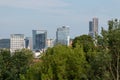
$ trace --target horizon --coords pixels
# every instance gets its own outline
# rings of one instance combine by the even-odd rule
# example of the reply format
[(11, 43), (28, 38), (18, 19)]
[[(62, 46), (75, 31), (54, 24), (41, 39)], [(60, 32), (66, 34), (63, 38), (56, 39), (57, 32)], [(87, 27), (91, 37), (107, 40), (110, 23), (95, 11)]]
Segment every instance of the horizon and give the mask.
[[(0, 38), (10, 38), (10, 34), (23, 34), (27, 37), (32, 37), (32, 30), (47, 30), (48, 39), (49, 38), (56, 38), (56, 31), (58, 27), (67, 26), (71, 27), (70, 28), (70, 37), (73, 38), (80, 35), (87, 34), (88, 34), (89, 30), (89, 21), (93, 20), (92, 19), (92, 18), (97, 17), (99, 20), (99, 34), (101, 30), (101, 27), (103, 27), (106, 29), (108, 28), (107, 24), (108, 20), (115, 19), (115, 18), (120, 19), (120, 15), (119, 17), (120, 12), (119, 10), (120, 4), (119, 6), (120, 2), (119, 0), (111, 0), (107, 1), (103, 0), (98, 1), (94, 0), (89, 1), (85, 0), (84, 1), (80, 0), (73, 1), (67, 0), (19, 0), (21, 1), (15, 0), (1, 0), (0, 3)], [(113, 6), (114, 5), (116, 6)]]

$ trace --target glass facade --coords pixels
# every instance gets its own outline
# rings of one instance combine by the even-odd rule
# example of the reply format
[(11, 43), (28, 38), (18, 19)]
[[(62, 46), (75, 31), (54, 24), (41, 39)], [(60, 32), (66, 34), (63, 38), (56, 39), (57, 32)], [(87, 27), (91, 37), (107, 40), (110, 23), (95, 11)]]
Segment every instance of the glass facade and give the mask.
[(33, 50), (41, 50), (46, 48), (47, 35), (47, 31), (45, 30), (34, 30), (32, 31), (33, 37)]
[(56, 43), (59, 44), (69, 45), (69, 39), (70, 41), (69, 32), (69, 27), (63, 26), (64, 27), (57, 28), (56, 35)]
[(25, 40), (25, 48), (32, 50), (32, 37), (26, 37)]
[(0, 48), (3, 48), (10, 49), (10, 39), (0, 39)]
[(89, 23), (89, 32), (92, 32), (93, 30), (93, 22), (91, 20)]

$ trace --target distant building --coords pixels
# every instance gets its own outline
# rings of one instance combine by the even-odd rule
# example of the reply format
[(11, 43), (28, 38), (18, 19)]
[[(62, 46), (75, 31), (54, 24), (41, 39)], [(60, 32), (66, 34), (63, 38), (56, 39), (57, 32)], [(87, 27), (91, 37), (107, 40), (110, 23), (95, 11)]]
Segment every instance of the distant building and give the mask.
[(33, 44), (32, 37), (26, 37), (25, 40), (25, 48), (32, 50), (32, 45), (33, 47), (32, 42)]
[(24, 42), (25, 37), (24, 34), (11, 34), (10, 41), (10, 50), (11, 52), (15, 52), (17, 50), (23, 49), (25, 46), (25, 40)]
[(47, 31), (45, 30), (34, 30), (32, 31), (33, 37), (33, 50), (36, 50), (34, 51), (39, 50), (44, 50), (46, 47), (47, 33)]
[(70, 45), (72, 48), (73, 40), (74, 39), (70, 39), (69, 47)]
[(93, 29), (95, 34), (98, 34), (98, 18), (93, 18)]
[(89, 35), (94, 38), (96, 34), (97, 36), (98, 32), (98, 18), (93, 18), (93, 20), (91, 21), (89, 21)]
[(54, 45), (54, 40), (52, 39), (47, 39), (47, 47), (53, 47)]
[(89, 21), (89, 35), (92, 37), (94, 37), (93, 25), (93, 21)]
[(0, 48), (3, 49), (3, 48), (6, 49), (10, 49), (10, 39), (0, 39)]
[(70, 38), (69, 33), (69, 27), (63, 26), (59, 28), (57, 28), (56, 35), (56, 42), (57, 44), (61, 44), (69, 46), (69, 42)]

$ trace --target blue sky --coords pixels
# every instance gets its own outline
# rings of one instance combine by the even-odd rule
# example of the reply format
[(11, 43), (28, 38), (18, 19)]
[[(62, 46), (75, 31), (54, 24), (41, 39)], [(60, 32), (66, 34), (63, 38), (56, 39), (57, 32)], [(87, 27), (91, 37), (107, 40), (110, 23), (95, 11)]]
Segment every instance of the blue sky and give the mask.
[(88, 34), (89, 21), (92, 20), (93, 17), (98, 17), (99, 19), (99, 31), (101, 26), (107, 29), (107, 21), (112, 19), (116, 18), (120, 19), (120, 0), (0, 0), (0, 38), (9, 38), (10, 36), (10, 34), (25, 34), (25, 36), (31, 36), (32, 34), (32, 30), (35, 29), (39, 29), (41, 30), (46, 29), (48, 32), (48, 38), (55, 38), (55, 35), (57, 27), (65, 26), (69, 26), (70, 28), (70, 36), (73, 37), (78, 36), (84, 34)]

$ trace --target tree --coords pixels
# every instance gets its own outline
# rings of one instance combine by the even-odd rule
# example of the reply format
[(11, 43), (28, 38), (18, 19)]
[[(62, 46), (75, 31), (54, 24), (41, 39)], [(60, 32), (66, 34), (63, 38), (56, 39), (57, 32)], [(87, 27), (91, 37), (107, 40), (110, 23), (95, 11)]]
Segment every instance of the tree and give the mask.
[(23, 50), (15, 52), (13, 56), (11, 56), (11, 54), (9, 50), (0, 50), (0, 80), (20, 80), (20, 76), (21, 74), (25, 74), (27, 70), (31, 63), (32, 59), (32, 52), (28, 50)]
[(2, 80), (6, 79), (10, 79), (11, 77), (10, 68), (11, 70), (11, 65), (12, 65), (10, 51), (8, 50), (0, 50), (0, 79)]
[[(55, 47), (51, 48), (48, 49), (40, 59), (41, 61), (42, 62), (38, 63), (37, 62), (38, 66), (33, 65), (33, 67), (30, 67), (30, 68), (26, 74), (21, 76), (22, 80), (80, 80), (84, 79), (82, 80), (87, 80), (87, 72), (86, 70), (88, 66), (87, 65), (87, 64), (84, 53), (83, 49), (79, 47), (77, 47), (73, 49), (69, 47), (62, 45), (56, 45)], [(34, 76), (30, 76), (31, 74), (32, 73), (33, 73), (32, 75), (39, 75), (35, 77)], [(27, 77), (28, 75), (31, 77)], [(32, 79), (29, 78), (32, 77)], [(37, 68), (37, 72), (36, 70)]]
[[(84, 53), (85, 51), (84, 55), (85, 53), (85, 58), (87, 62), (87, 66), (86, 70), (88, 79), (91, 80), (97, 80), (110, 79), (109, 76), (110, 76), (108, 70), (107, 71), (108, 66), (108, 62), (110, 62), (110, 54), (109, 56), (106, 52), (106, 49), (103, 48), (105, 48), (107, 44), (104, 43), (106, 43), (104, 39), (103, 41), (103, 37), (100, 36), (97, 36), (97, 43), (95, 43), (95, 41), (88, 35), (81, 35), (83, 36), (76, 37), (73, 41), (73, 48), (77, 47), (75, 46), (83, 47)], [(106, 33), (106, 34), (103, 34), (105, 35), (104, 37), (107, 38), (105, 37), (107, 33), (104, 31), (104, 33)]]
[(41, 77), (42, 74), (41, 73), (42, 69), (40, 68), (42, 67), (41, 63), (38, 62), (33, 64), (26, 70), (28, 71), (24, 74), (21, 74), (20, 76), (20, 80), (42, 80)]
[(79, 46), (83, 47), (84, 52), (86, 52), (86, 53), (90, 50), (94, 50), (95, 46), (94, 47), (94, 42), (91, 36), (87, 35), (81, 35), (83, 36), (79, 36), (74, 39), (73, 42), (72, 46), (75, 47), (78, 45), (81, 45)]
[(98, 42), (98, 46), (100, 46), (103, 48), (101, 50), (109, 54), (110, 58), (110, 62), (109, 60), (108, 65), (110, 67), (108, 67), (111, 79), (114, 80), (119, 80), (120, 78), (120, 23), (116, 18), (115, 20), (111, 20), (108, 22), (108, 26), (109, 26), (108, 30), (104, 30), (102, 27), (102, 33), (101, 40), (99, 37)]
[(19, 51), (16, 51), (12, 57), (11, 56), (12, 60), (12, 64), (13, 64), (12, 70), (15, 75), (14, 74), (14, 78), (18, 79), (19, 80), (20, 78), (20, 74), (25, 74), (27, 70), (31, 64), (33, 59), (33, 57), (32, 53), (33, 55), (32, 51), (26, 50), (27, 49), (23, 49)]
[(109, 21), (109, 32), (108, 30), (109, 33), (108, 38), (109, 40), (108, 41), (109, 47), (108, 47), (110, 51), (108, 52), (112, 55), (111, 56), (110, 71), (112, 76), (114, 80), (119, 80), (120, 78), (120, 21), (119, 23), (117, 19), (115, 20)]

